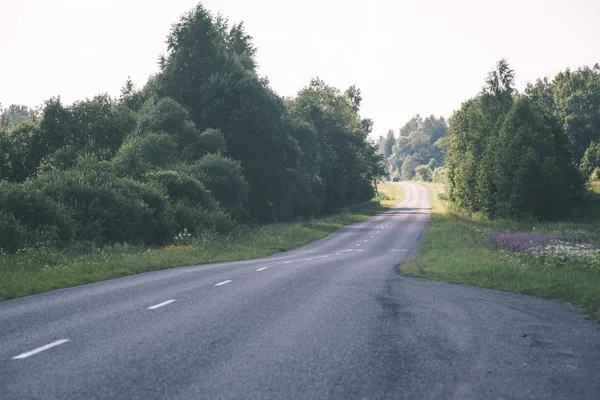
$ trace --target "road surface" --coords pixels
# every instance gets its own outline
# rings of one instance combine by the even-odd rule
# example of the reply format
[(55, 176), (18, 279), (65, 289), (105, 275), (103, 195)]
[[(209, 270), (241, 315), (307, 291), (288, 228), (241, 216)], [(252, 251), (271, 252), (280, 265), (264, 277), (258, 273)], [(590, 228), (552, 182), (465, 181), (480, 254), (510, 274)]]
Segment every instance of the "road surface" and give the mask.
[(388, 212), (339, 230), (334, 235), (296, 250), (256, 260), (171, 269), (42, 294), (0, 303), (0, 399), (86, 399), (107, 398), (130, 399), (446, 399), (524, 398), (553, 399), (600, 399), (600, 324), (585, 320), (567, 305), (519, 295), (400, 276), (395, 273), (396, 266), (416, 250), (429, 222), (428, 191), (415, 183), (404, 183), (405, 201)]

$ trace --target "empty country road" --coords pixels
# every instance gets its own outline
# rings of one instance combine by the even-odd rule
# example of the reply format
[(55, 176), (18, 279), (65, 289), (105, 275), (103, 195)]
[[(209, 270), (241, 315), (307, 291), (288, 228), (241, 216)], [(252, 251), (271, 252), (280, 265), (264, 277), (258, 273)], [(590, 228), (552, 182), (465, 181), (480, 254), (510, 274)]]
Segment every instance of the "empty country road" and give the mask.
[(389, 211), (339, 230), (329, 237), (288, 252), (256, 260), (196, 266), (154, 272), (0, 302), (0, 398), (5, 399), (363, 399), (555, 399), (600, 399), (600, 324), (585, 320), (568, 305), (526, 296), (396, 275), (396, 266), (417, 249), (430, 221), (428, 191), (416, 183), (404, 183), (404, 201)]

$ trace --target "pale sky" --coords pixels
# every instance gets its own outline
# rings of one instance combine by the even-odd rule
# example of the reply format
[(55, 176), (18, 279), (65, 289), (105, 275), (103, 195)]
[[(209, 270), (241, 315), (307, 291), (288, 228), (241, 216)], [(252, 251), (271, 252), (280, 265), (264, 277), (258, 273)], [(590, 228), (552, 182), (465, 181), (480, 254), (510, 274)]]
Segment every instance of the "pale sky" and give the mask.
[[(600, 0), (367, 0), (310, 0), (294, 1), (272, 0), (212, 0), (203, 2), (210, 11), (220, 11), (234, 22), (243, 21), (258, 50), (259, 71), (280, 95), (291, 96), (317, 76), (343, 90), (353, 84), (361, 89), (363, 97), (362, 116), (375, 119), (374, 137), (401, 126), (415, 114), (449, 116), (465, 100), (480, 91), (487, 73), (500, 58), (506, 58), (516, 73), (518, 89), (522, 90), (527, 82), (543, 76), (551, 77), (567, 67), (592, 66), (600, 59)], [(158, 55), (166, 51), (165, 39), (171, 24), (196, 4), (197, 0), (0, 0), (0, 102), (5, 107), (14, 102), (36, 107), (50, 97), (59, 95), (68, 103), (105, 92), (116, 96), (129, 75), (139, 88), (156, 72)]]

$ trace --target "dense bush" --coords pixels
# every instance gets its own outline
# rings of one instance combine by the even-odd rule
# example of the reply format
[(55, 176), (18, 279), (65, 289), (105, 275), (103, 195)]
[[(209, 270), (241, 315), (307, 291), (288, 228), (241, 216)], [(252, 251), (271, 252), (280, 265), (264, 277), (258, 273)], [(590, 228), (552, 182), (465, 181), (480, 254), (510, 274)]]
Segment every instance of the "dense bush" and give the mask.
[(580, 170), (582, 174), (585, 179), (595, 180), (598, 179), (596, 173), (596, 177), (592, 177), (593, 173), (600, 168), (600, 141), (598, 142), (591, 142), (591, 144), (584, 154), (580, 164)]
[(123, 242), (138, 244), (159, 244), (168, 241), (170, 235), (169, 222), (165, 214), (167, 203), (164, 193), (153, 186), (126, 178), (120, 178), (110, 173), (99, 175), (85, 170), (72, 169), (65, 171), (55, 171), (41, 176), (37, 179), (25, 184), (42, 194), (44, 198), (59, 203), (77, 224), (73, 235), (77, 240), (101, 244)]
[(196, 235), (207, 229), (222, 232), (227, 232), (232, 229), (233, 223), (228, 213), (220, 207), (219, 203), (212, 197), (210, 192), (204, 187), (203, 183), (190, 174), (180, 171), (159, 171), (148, 174), (148, 180), (164, 189), (169, 199), (176, 231), (181, 233), (185, 228), (191, 235)]
[(146, 134), (136, 134), (129, 137), (117, 152), (113, 160), (116, 168), (120, 176), (126, 176), (138, 178), (147, 172), (158, 169), (165, 168), (178, 162), (179, 161), (177, 144), (171, 136), (165, 133), (155, 133), (151, 132)]
[(19, 220), (17, 220), (11, 212), (5, 211), (0, 211), (0, 254), (4, 251), (11, 252), (15, 252), (27, 243), (28, 232), (26, 227), (21, 224)]
[(427, 182), (431, 182), (433, 178), (433, 172), (431, 168), (426, 165), (421, 165), (417, 167), (416, 167), (414, 173), (415, 171), (415, 175), (418, 180)]
[(223, 156), (218, 154), (208, 154), (194, 164), (185, 165), (180, 167), (186, 172), (202, 183), (225, 210), (239, 217), (244, 216), (245, 204), (247, 197), (249, 187), (244, 177), (242, 168), (240, 162)]

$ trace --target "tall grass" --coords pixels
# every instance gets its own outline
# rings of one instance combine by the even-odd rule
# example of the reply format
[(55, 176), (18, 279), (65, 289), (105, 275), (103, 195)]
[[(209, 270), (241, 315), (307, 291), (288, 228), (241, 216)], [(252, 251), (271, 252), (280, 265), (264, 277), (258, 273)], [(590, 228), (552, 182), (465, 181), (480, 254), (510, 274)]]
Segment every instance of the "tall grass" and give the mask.
[(597, 246), (600, 242), (600, 186), (594, 187), (583, 202), (568, 219), (547, 222), (533, 221), (514, 222), (510, 221), (490, 221), (479, 215), (468, 215), (455, 210), (445, 199), (442, 185), (428, 184), (432, 201), (432, 217), (430, 226), (419, 251), (413, 258), (399, 267), (400, 273), (432, 279), (453, 282), (538, 296), (571, 303), (576, 306), (586, 315), (600, 320), (600, 269), (580, 258), (546, 256), (536, 256), (501, 246), (493, 245), (491, 238), (494, 233), (541, 233), (566, 236), (579, 243)]

